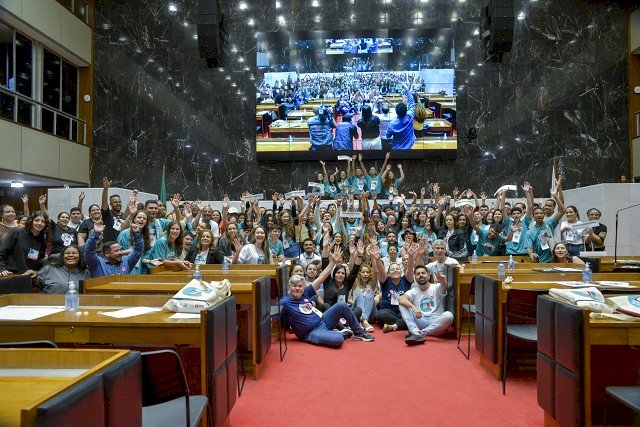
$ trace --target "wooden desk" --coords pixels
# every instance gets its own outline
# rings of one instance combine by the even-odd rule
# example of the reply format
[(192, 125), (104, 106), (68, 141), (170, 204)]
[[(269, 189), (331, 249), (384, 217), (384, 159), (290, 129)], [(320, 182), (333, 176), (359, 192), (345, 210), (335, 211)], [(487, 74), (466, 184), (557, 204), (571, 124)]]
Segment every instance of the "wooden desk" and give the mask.
[(129, 352), (125, 350), (96, 350), (56, 349), (0, 349), (0, 425), (13, 426), (32, 426), (35, 419), (37, 407), (83, 380), (92, 376), (123, 357)]
[(304, 121), (314, 116), (314, 115), (313, 111), (299, 110), (295, 111), (292, 111), (287, 114), (287, 120), (298, 120), (302, 119)]
[(626, 264), (620, 261), (634, 261), (640, 264), (640, 256), (618, 255), (618, 265), (614, 265), (614, 257), (612, 256), (597, 257), (600, 258), (600, 272), (611, 272), (616, 267), (624, 267)]
[(259, 112), (276, 111), (278, 110), (278, 106), (275, 104), (260, 104), (256, 105), (256, 111)]
[(286, 123), (286, 125), (277, 127), (272, 125), (269, 126), (269, 134), (273, 137), (290, 136), (309, 137), (309, 128), (307, 122), (303, 121), (302, 123), (296, 122)]
[(428, 131), (437, 132), (446, 132), (450, 134), (452, 130), (452, 124), (446, 120), (442, 119), (428, 119), (423, 122), (425, 127)]
[[(556, 275), (553, 279), (553, 274), (547, 273), (541, 273), (537, 274), (526, 274), (521, 276), (510, 284), (502, 284), (499, 290), (496, 319), (496, 330), (498, 331), (497, 348), (497, 363), (494, 363), (483, 355), (480, 356), (480, 363), (489, 373), (499, 380), (501, 379), (504, 329), (504, 312), (507, 298), (507, 294), (510, 289), (519, 289), (547, 291), (552, 288), (569, 288), (557, 282), (562, 281), (568, 281), (579, 280), (582, 278), (577, 273), (575, 279), (573, 273), (569, 273), (565, 276), (560, 278)], [(593, 273), (593, 281), (608, 280), (612, 280), (628, 282), (633, 286), (640, 288), (640, 274), (632, 273)], [(610, 292), (614, 291), (619, 292), (623, 288), (601, 288), (601, 292)]]
[(288, 152), (292, 151), (299, 152), (305, 152), (309, 151), (311, 144), (308, 136), (306, 137), (294, 137), (290, 142), (286, 136), (283, 136), (275, 138), (258, 138), (256, 141), (256, 148), (258, 152)]
[(334, 105), (338, 102), (338, 98), (328, 98), (326, 99), (314, 99), (308, 100), (308, 104), (317, 105), (323, 104), (330, 105)]

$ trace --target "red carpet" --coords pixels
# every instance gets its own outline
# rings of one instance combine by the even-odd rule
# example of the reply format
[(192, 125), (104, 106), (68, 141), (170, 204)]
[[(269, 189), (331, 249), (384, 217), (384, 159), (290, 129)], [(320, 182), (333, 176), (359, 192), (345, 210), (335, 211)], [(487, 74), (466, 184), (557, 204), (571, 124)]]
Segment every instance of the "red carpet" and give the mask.
[(335, 350), (302, 343), (290, 334), (289, 349), (283, 362), (279, 361), (278, 343), (274, 340), (265, 372), (259, 380), (247, 379), (242, 396), (237, 401), (231, 415), (231, 425), (236, 426), (258, 425), (265, 426), (300, 425), (305, 427), (328, 424), (357, 426), (408, 425), (457, 426), (543, 426), (543, 411), (537, 406), (535, 375), (515, 375), (509, 378), (506, 397), (502, 395), (500, 382), (492, 378), (479, 366), (479, 354), (472, 348), (471, 359), (467, 361), (456, 348), (456, 341), (450, 338), (428, 338), (425, 345), (410, 348), (404, 345), (404, 331), (385, 334), (377, 327), (374, 342), (346, 341), (341, 349)]

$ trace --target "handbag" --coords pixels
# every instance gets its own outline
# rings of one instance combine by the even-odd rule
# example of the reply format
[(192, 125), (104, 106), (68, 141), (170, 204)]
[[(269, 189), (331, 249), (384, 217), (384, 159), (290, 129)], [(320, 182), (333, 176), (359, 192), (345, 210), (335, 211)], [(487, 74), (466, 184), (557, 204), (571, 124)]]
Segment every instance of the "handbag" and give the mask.
[(163, 307), (164, 310), (180, 313), (199, 313), (201, 310), (209, 308), (217, 304), (227, 298), (231, 295), (231, 283), (227, 279), (217, 282), (208, 283), (200, 280), (193, 279), (173, 296)]

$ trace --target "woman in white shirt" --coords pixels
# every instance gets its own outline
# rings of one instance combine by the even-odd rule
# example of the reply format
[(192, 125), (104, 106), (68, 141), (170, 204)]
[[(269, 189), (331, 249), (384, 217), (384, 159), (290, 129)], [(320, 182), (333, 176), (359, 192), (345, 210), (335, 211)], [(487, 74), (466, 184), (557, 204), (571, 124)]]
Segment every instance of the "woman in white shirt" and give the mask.
[(232, 262), (235, 264), (271, 264), (272, 260), (269, 251), (269, 246), (267, 241), (265, 228), (258, 226), (254, 228), (251, 238), (250, 236), (250, 244), (243, 246), (238, 238), (235, 239), (234, 244), (236, 248)]
[(575, 228), (582, 223), (579, 219), (579, 214), (575, 206), (567, 206), (565, 212), (566, 220), (562, 222), (560, 226), (562, 244), (563, 242), (570, 256), (579, 256), (581, 251), (585, 251), (585, 241), (587, 240), (588, 234), (587, 229)]

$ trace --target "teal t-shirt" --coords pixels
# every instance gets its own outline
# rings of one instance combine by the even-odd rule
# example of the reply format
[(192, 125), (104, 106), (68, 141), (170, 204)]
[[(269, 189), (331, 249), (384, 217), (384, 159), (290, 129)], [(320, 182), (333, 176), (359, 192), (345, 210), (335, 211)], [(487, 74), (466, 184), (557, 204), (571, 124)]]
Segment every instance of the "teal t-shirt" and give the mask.
[(380, 175), (380, 174), (373, 176), (369, 176), (367, 184), (368, 190), (371, 194), (379, 195), (381, 193), (382, 189), (382, 181)]
[(324, 187), (325, 193), (329, 195), (332, 199), (333, 198), (337, 195), (339, 191), (337, 186), (334, 184), (330, 184), (329, 180), (327, 179), (325, 180), (324, 181)]
[(359, 177), (353, 177), (352, 180), (351, 185), (354, 190), (354, 195), (359, 195), (366, 191), (367, 187), (367, 179), (364, 175)]
[(531, 224), (527, 232), (526, 237), (525, 248), (532, 248), (534, 252), (539, 256), (539, 262), (544, 263), (550, 262), (552, 257), (551, 252), (553, 245), (553, 231), (558, 224), (558, 221), (551, 217), (546, 219), (545, 219), (542, 225), (538, 226), (534, 223)]
[[(521, 218), (520, 225), (521, 223), (521, 229), (519, 233), (515, 232), (511, 241), (506, 242), (506, 251), (507, 255), (526, 254), (526, 238), (527, 232), (531, 223), (531, 218), (526, 216)], [(509, 231), (513, 225), (513, 221), (511, 218), (507, 218), (504, 223), (505, 231)]]
[(476, 247), (476, 252), (478, 256), (493, 256), (498, 254), (499, 247), (502, 242), (502, 238), (499, 233), (496, 238), (490, 239), (489, 240), (488, 236), (490, 229), (489, 227), (485, 228), (480, 227), (477, 233), (478, 237), (478, 243)]

